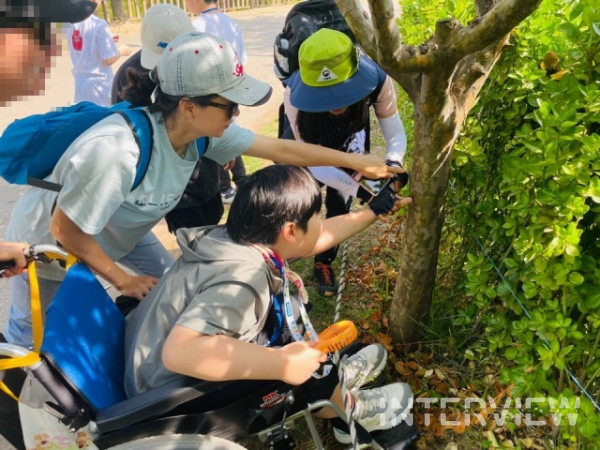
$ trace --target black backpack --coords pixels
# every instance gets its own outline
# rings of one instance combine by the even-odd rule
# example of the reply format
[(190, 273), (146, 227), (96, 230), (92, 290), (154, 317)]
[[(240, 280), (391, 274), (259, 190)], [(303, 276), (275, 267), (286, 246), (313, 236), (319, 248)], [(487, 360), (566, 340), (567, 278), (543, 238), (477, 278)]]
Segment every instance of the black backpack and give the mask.
[(277, 77), (283, 81), (299, 68), (298, 61), (298, 54), (301, 44), (312, 34), (322, 28), (327, 28), (343, 32), (356, 42), (356, 38), (339, 10), (334, 0), (309, 0), (295, 4), (286, 16), (283, 31), (276, 36), (274, 44), (274, 71)]

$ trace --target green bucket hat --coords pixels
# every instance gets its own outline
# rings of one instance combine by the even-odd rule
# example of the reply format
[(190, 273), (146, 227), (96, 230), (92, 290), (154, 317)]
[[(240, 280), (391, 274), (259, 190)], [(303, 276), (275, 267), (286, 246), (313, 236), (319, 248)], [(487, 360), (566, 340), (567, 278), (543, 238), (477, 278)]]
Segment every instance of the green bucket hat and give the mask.
[(378, 85), (379, 76), (376, 64), (366, 56), (361, 55), (350, 38), (344, 33), (326, 28), (322, 28), (305, 40), (299, 51), (299, 69), (286, 80), (286, 84), (291, 88), (290, 100), (293, 106), (300, 110), (308, 112), (325, 112), (345, 107), (353, 104), (368, 96)]

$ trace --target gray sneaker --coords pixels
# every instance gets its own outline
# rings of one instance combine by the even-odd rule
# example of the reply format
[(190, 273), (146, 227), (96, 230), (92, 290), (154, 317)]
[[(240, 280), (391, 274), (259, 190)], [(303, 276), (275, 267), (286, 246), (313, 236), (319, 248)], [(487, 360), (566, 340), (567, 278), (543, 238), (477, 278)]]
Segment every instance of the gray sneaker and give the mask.
[(347, 359), (344, 365), (344, 372), (346, 376), (346, 387), (348, 390), (359, 389), (364, 385), (376, 379), (385, 367), (388, 355), (386, 349), (380, 344), (372, 344), (365, 347), (358, 352)]
[[(354, 393), (355, 403), (354, 419), (357, 421), (369, 432), (389, 429), (399, 424), (407, 418), (411, 411), (413, 400), (412, 392), (409, 386), (405, 383), (395, 383), (383, 387), (357, 391)], [(346, 444), (351, 443), (351, 435), (335, 427), (333, 429), (336, 440), (341, 443)]]

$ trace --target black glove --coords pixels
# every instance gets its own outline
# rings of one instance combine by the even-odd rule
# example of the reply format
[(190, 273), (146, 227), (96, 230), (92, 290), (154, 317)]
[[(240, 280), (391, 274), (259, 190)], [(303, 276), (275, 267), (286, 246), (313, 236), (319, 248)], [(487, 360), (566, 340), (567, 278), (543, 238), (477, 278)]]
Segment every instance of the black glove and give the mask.
[(397, 199), (396, 192), (393, 187), (393, 182), (394, 178), (392, 178), (378, 194), (371, 199), (368, 203), (369, 206), (373, 211), (376, 215), (385, 214), (389, 213), (392, 210)]
[[(408, 171), (404, 173), (399, 173), (395, 174), (393, 178), (391, 178), (390, 182), (398, 182), (395, 186), (398, 191), (404, 187), (408, 184), (409, 176)], [(402, 168), (403, 167), (401, 163), (397, 161), (391, 160), (386, 160), (386, 165), (392, 167), (398, 167)]]

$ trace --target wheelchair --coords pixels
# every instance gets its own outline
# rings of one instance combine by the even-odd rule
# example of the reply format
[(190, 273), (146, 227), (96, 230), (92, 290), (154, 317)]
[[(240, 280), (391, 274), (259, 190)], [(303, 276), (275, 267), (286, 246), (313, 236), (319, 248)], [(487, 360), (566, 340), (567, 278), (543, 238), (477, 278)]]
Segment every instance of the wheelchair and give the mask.
[[(70, 267), (47, 312), (38, 360), (26, 368), (54, 400), (45, 402), (44, 409), (74, 433), (84, 428), (98, 449), (126, 450), (131, 449), (229, 450), (244, 449), (238, 443), (251, 437), (260, 436), (269, 450), (294, 449), (295, 445), (290, 430), (295, 420), (304, 419), (317, 450), (325, 449), (311, 413), (323, 407), (332, 408), (341, 419), (346, 417), (344, 411), (328, 400), (308, 403), (299, 388), (280, 381), (256, 381), (252, 380), (209, 382), (189, 377), (183, 377), (132, 398), (127, 398), (123, 388), (125, 317), (87, 266), (77, 262)], [(402, 422), (392, 428), (370, 434), (363, 429), (358, 434), (362, 447), (384, 450), (412, 449), (419, 436), (415, 425)], [(31, 350), (10, 344), (0, 344), (0, 355), (16, 358), (29, 355)], [(45, 251), (66, 259), (67, 255), (62, 249), (51, 246), (40, 246), (34, 253)]]

